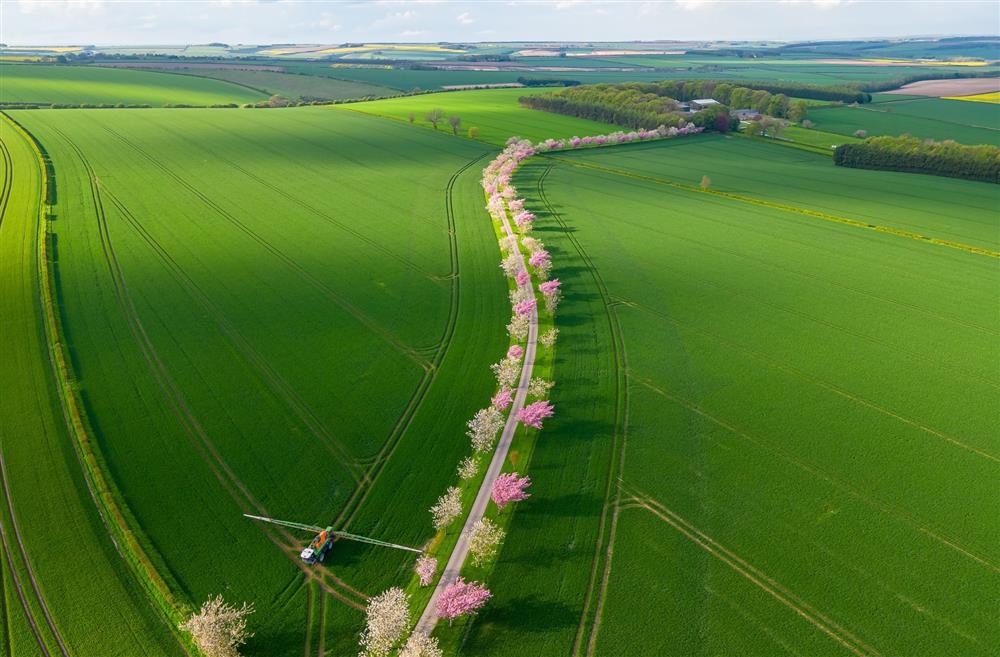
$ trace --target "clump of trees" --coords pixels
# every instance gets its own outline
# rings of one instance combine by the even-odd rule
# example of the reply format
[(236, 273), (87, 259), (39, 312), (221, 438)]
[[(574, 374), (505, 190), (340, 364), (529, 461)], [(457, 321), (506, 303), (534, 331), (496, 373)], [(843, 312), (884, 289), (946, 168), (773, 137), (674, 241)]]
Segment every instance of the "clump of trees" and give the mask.
[(577, 86), (582, 83), (578, 80), (557, 78), (531, 78), (520, 76), (516, 81), (526, 87), (558, 87), (556, 86), (568, 87)]
[[(675, 127), (689, 120), (697, 127), (724, 132), (735, 129), (739, 122), (730, 116), (729, 107), (754, 109), (764, 115), (800, 120), (806, 116), (805, 102), (793, 102), (785, 95), (725, 82), (690, 80), (670, 80), (654, 83), (633, 83), (585, 85), (568, 88), (552, 94), (522, 97), (520, 101), (524, 106), (640, 129), (650, 129), (660, 126)], [(682, 112), (681, 103), (701, 98), (713, 98), (720, 103), (690, 114)]]
[(201, 652), (208, 657), (239, 657), (239, 649), (253, 634), (247, 630), (247, 617), (255, 611), (253, 605), (244, 602), (242, 606), (237, 607), (224, 601), (220, 594), (207, 600), (200, 609), (178, 627), (189, 633)]
[(923, 140), (907, 136), (894, 137), (882, 136), (869, 138), (865, 142), (839, 145), (834, 152), (834, 163), (839, 166), (922, 173), (995, 183), (1000, 183), (1000, 148), (990, 145), (963, 145), (950, 140), (943, 141)]

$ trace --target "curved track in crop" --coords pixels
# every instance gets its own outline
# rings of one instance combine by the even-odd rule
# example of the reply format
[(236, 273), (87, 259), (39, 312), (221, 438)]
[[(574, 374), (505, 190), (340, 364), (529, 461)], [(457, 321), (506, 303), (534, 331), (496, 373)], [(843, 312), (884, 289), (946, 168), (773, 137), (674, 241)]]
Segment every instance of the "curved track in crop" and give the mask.
[[(60, 653), (65, 657), (69, 657), (69, 653), (49, 610), (28, 556), (16, 519), (3, 453), (0, 448), (0, 488), (3, 494), (4, 504), (9, 520), (9, 534), (2, 514), (0, 514), (0, 547), (14, 584), (17, 597), (34, 636), (43, 654), (47, 656), (52, 654), (42, 636), (41, 622), (36, 618), (29, 597), (33, 597), (43, 617), (44, 625), (58, 646)], [(0, 187), (0, 225), (2, 227), (13, 189), (14, 173), (13, 158), (6, 143), (0, 140), (0, 157), (3, 163), (2, 187)], [(30, 592), (29, 596), (14, 561), (15, 553), (19, 555)], [(11, 653), (11, 645), (6, 645), (7, 653)], [(5, 631), (5, 637), (9, 643), (9, 632)], [(3, 621), (7, 622), (6, 612)]]
[[(63, 133), (56, 130), (77, 155), (84, 167), (89, 180), (95, 214), (97, 218), (102, 251), (113, 282), (115, 293), (130, 330), (150, 373), (160, 389), (163, 398), (196, 449), (222, 486), (244, 512), (252, 511), (262, 515), (270, 515), (223, 458), (174, 381), (147, 333), (132, 299), (108, 231), (100, 181), (82, 150)], [(350, 606), (360, 610), (365, 596), (329, 573), (322, 579), (298, 559), (297, 541), (287, 531), (261, 527), (264, 534), (290, 558), (307, 576), (317, 580), (324, 590)], [(334, 584), (326, 582), (328, 577)]]
[(589, 657), (594, 654), (611, 566), (621, 498), (621, 477), (624, 461), (628, 414), (627, 357), (620, 324), (614, 308), (615, 304), (600, 273), (570, 227), (549, 201), (545, 193), (544, 183), (552, 168), (552, 164), (538, 177), (537, 192), (548, 214), (556, 220), (589, 272), (605, 306), (611, 335), (614, 342), (615, 370), (615, 428), (611, 448), (611, 463), (606, 484), (605, 496), (590, 577), (573, 649), (574, 657), (584, 654)]

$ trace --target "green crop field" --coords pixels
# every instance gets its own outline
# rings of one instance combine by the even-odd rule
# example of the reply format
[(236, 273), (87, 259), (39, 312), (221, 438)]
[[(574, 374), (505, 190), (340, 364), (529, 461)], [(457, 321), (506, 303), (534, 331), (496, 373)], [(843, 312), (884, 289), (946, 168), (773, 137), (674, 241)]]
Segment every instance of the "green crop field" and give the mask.
[[(488, 364), (504, 349), (505, 287), (495, 264), (496, 239), (482, 213), (477, 184), (486, 149), (479, 144), (354, 113), (305, 108), (262, 112), (142, 110), (13, 113), (45, 146), (52, 160), (58, 195), (53, 211), (61, 316), (80, 389), (101, 453), (149, 553), (175, 581), (180, 596), (195, 604), (214, 592), (257, 603), (259, 620), (249, 649), (268, 655), (301, 655), (304, 641), (342, 655), (354, 645), (364, 594), (378, 592), (413, 567), (410, 555), (362, 545), (339, 545), (325, 566), (304, 577), (296, 554), (307, 537), (267, 530), (241, 517), (243, 511), (335, 526), (418, 547), (431, 536), (426, 512), (467, 447), (462, 425), (492, 388)], [(158, 179), (155, 194), (143, 182)]]
[(271, 95), (275, 94), (294, 99), (342, 100), (395, 95), (400, 92), (392, 88), (365, 83), (336, 79), (313, 75), (283, 73), (274, 71), (236, 70), (232, 69), (200, 69), (190, 73), (191, 75), (230, 82)]
[(264, 93), (222, 81), (158, 72), (94, 67), (29, 64), (0, 64), (0, 103), (71, 104), (140, 104), (156, 106), (172, 104), (205, 105), (250, 102), (267, 99)]
[(949, 139), (968, 144), (985, 144), (1000, 145), (1000, 106), (992, 104), (907, 96), (896, 96), (881, 94), (874, 104), (851, 107), (810, 108), (809, 117), (820, 130), (844, 134), (852, 134), (859, 129), (866, 130), (869, 136), (911, 134), (916, 137), (940, 140)]
[[(464, 645), (469, 655), (515, 655), (529, 640), (536, 654), (777, 655), (989, 655), (1000, 638), (994, 612), (981, 602), (1000, 586), (997, 503), (1000, 448), (995, 429), (1000, 397), (996, 258), (974, 252), (976, 247), (1000, 248), (995, 186), (919, 175), (839, 170), (825, 157), (743, 138), (691, 137), (678, 140), (534, 158), (513, 180), (539, 218), (534, 233), (548, 244), (567, 294), (558, 321), (561, 331), (554, 404), (565, 411), (550, 423), (532, 458), (535, 495), (521, 507), (491, 584), (499, 597), (516, 596), (517, 604), (485, 608)], [(914, 237), (913, 230), (967, 244), (950, 247)], [(837, 221), (865, 216), (885, 230)], [(707, 192), (698, 187), (704, 173), (713, 179)]]
[[(425, 117), (430, 110), (440, 108), (446, 117), (456, 115), (462, 119), (460, 134), (466, 134), (471, 126), (479, 129), (478, 139), (502, 146), (510, 136), (515, 135), (535, 141), (546, 139), (609, 133), (621, 129), (620, 127), (579, 118), (527, 109), (518, 103), (518, 97), (535, 93), (548, 93), (552, 90), (512, 88), (501, 89), (469, 90), (387, 99), (337, 107), (341, 111), (355, 111), (407, 121), (412, 112), (415, 125), (431, 128)], [(437, 131), (452, 133), (446, 119), (442, 120)]]
[[(996, 37), (803, 42), (735, 41), (523, 42), (490, 17), (491, 3), (318, 10), (316, 6), (213, 6), (196, 16), (166, 3), (148, 18), (78, 6), (59, 18), (63, 37), (41, 30), (48, 8), (5, 12), (0, 78), (0, 657), (429, 657), (399, 646), (405, 634), (427, 632), (449, 657), (994, 657), (1000, 641), (996, 599), (1000, 586), (1000, 194), (998, 185), (948, 177), (834, 166), (833, 147), (861, 141), (855, 131), (1000, 146), (1000, 105), (883, 92), (859, 107), (806, 99), (810, 123), (769, 124), (778, 137), (722, 132), (737, 122), (707, 120), (704, 133), (613, 144), (603, 139), (535, 149), (511, 137), (537, 142), (628, 131), (626, 127), (522, 107), (520, 96), (558, 92), (558, 87), (456, 88), (552, 77), (587, 84), (688, 78), (863, 86), (937, 73), (997, 74), (997, 63), (892, 58), (985, 56), (998, 48)], [(239, 653), (213, 650), (185, 622), (216, 594), (232, 605), (253, 604)], [(237, 23), (191, 44), (144, 45), (122, 38), (121, 23), (171, 35), (171, 11), (209, 26), (221, 16), (248, 21), (247, 43), (223, 43)], [(552, 16), (558, 30), (587, 19), (602, 27), (622, 17), (572, 3), (511, 3), (502, 16)], [(427, 36), (441, 19), (470, 38), (496, 30), (497, 42), (372, 43), (363, 32)], [(935, 172), (987, 177), (989, 154), (938, 146)], [(360, 650), (403, 613), (372, 598), (399, 587), (410, 605), (395, 646)], [(338, 43), (264, 43), (254, 25), (337, 34)], [(302, 557), (312, 525), (340, 531), (321, 564)], [(733, 19), (743, 8), (688, 2), (671, 16)], [(453, 599), (448, 603), (458, 574), (489, 588), (486, 599)], [(574, 113), (645, 122), (644, 116), (580, 104)], [(831, 35), (858, 8), (828, 7)], [(325, 106), (270, 107), (273, 94)], [(302, 524), (295, 528), (244, 518), (245, 513)], [(927, 164), (894, 150), (900, 168)], [(438, 507), (454, 485), (457, 510)], [(506, 535), (483, 538), (482, 518)], [(98, 16), (103, 28), (73, 31)], [(494, 478), (515, 471), (531, 482)]]

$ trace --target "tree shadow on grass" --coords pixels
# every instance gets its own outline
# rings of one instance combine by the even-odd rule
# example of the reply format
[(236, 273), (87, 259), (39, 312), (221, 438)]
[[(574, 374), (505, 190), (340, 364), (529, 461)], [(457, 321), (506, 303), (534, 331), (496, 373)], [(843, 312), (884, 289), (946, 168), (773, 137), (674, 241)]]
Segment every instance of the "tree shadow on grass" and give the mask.
[(575, 626), (579, 620), (579, 611), (559, 602), (545, 600), (536, 595), (515, 598), (504, 604), (492, 606), (487, 614), (483, 614), (483, 621), (492, 624), (516, 628), (521, 632), (545, 632), (560, 628)]

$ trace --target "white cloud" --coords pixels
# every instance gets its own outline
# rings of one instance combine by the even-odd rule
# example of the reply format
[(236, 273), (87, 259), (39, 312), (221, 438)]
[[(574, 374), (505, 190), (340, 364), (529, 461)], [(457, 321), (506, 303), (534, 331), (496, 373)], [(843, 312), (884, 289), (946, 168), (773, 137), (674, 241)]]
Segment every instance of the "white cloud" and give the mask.
[(461, 24), (466, 25), (474, 23), (475, 21), (470, 12), (466, 11), (459, 14), (455, 19)]
[(676, 4), (686, 10), (695, 10), (710, 5), (715, 4), (716, 0), (676, 0)]

